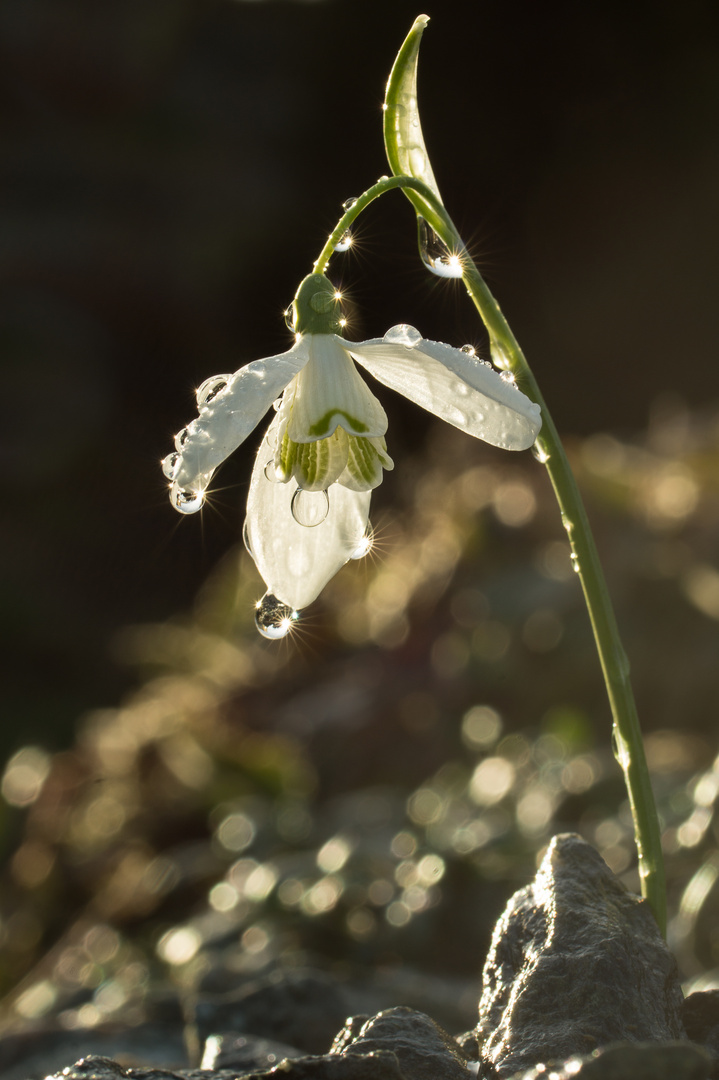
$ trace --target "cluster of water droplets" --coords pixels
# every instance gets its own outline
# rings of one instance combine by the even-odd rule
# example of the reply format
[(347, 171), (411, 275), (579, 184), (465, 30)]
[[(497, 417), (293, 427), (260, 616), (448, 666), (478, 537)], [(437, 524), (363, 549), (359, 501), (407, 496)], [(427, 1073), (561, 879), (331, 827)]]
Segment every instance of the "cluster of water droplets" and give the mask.
[(423, 217), (418, 216), (417, 220), (418, 228), (418, 243), (420, 256), (425, 267), (434, 275), (445, 278), (461, 278), (463, 274), (463, 268), (461, 258), (448, 247), (435, 231)]
[[(194, 486), (178, 484), (176, 478), (182, 464), (182, 451), (191, 434), (190, 427), (184, 427), (174, 437), (175, 450), (161, 461), (161, 465), (164, 476), (171, 482), (170, 499), (173, 506), (178, 512), (189, 515), (198, 512), (204, 503), (207, 488), (213, 472), (199, 475)], [(197, 406), (201, 410), (211, 404), (227, 387), (231, 378), (230, 374), (213, 375), (205, 380), (196, 391)]]
[[(352, 246), (353, 240), (353, 234), (351, 229), (346, 229), (334, 246), (334, 252), (345, 252)], [(351, 197), (342, 202), (342, 209), (346, 212), (355, 205), (357, 201), (357, 197)]]
[(299, 617), (299, 612), (281, 601), (268, 591), (256, 605), (255, 612), (255, 623), (260, 634), (268, 640), (280, 640), (289, 634)]

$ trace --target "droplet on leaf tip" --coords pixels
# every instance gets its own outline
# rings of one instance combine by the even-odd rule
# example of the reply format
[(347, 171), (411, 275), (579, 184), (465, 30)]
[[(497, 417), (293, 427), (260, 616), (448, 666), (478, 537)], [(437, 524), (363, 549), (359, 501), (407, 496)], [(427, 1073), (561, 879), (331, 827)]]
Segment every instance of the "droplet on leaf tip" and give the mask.
[(284, 603), (268, 591), (261, 600), (257, 602), (255, 613), (255, 623), (260, 634), (268, 640), (280, 640), (288, 635), (299, 616), (299, 612)]

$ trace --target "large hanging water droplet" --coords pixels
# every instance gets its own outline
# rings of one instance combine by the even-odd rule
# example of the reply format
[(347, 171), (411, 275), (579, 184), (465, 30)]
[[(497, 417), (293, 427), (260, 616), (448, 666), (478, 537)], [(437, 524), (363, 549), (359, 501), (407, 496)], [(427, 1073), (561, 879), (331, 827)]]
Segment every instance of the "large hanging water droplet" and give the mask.
[(536, 442), (532, 445), (531, 450), (532, 455), (539, 463), (546, 464), (550, 459), (550, 454), (541, 446), (539, 442)]
[(329, 496), (327, 490), (315, 491), (308, 491), (298, 487), (294, 493), (291, 503), (291, 513), (297, 523), (308, 528), (313, 528), (320, 524), (326, 519), (329, 512)]
[(179, 468), (181, 461), (181, 454), (177, 452), (173, 452), (162, 460), (161, 465), (164, 476), (170, 481), (174, 480)]
[(213, 400), (226, 388), (231, 376), (227, 374), (211, 376), (203, 382), (196, 392), (197, 406), (201, 407), (208, 404)]
[(177, 450), (181, 451), (185, 445), (190, 435), (189, 429), (185, 427), (174, 436), (174, 443)]
[(415, 348), (422, 340), (422, 336), (417, 329), (407, 324), (397, 324), (389, 329), (384, 336), (384, 341), (388, 343), (402, 345), (409, 348)]
[(268, 592), (256, 605), (255, 621), (258, 630), (262, 636), (270, 640), (278, 640), (287, 636), (300, 614), (289, 606), (283, 603), (272, 594)]
[(435, 275), (446, 278), (461, 278), (463, 273), (462, 262), (458, 255), (452, 252), (424, 218), (418, 215), (418, 242), (421, 259), (426, 268)]
[(205, 497), (205, 493), (204, 489), (196, 490), (184, 487), (176, 483), (171, 486), (170, 495), (171, 502), (175, 509), (184, 514), (193, 514), (200, 510), (204, 502)]
[(342, 209), (346, 212), (350, 210), (356, 203), (358, 201), (356, 197), (351, 197), (342, 202)]
[(351, 247), (353, 240), (353, 235), (350, 229), (347, 229), (336, 243), (334, 247), (335, 252), (342, 252), (346, 251)]

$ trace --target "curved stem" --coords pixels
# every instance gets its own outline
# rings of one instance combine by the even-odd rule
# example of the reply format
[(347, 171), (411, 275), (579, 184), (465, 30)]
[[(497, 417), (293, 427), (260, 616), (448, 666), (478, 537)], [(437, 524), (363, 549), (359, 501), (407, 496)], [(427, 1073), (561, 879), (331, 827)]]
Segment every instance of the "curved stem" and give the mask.
[(355, 200), (340, 219), (330, 235), (313, 267), (314, 273), (325, 273), (330, 258), (334, 252), (337, 245), (356, 219), (372, 201), (389, 191), (399, 189), (411, 189), (426, 197), (434, 197), (429, 187), (422, 181), (408, 175), (383, 177)]
[(424, 205), (422, 213), (447, 247), (459, 256), (467, 289), (489, 333), (493, 359), (497, 365), (512, 372), (518, 386), (542, 408), (543, 425), (536, 442), (537, 456), (547, 469), (560, 509), (571, 548), (572, 563), (580, 579), (592, 627), (612, 713), (614, 753), (623, 771), (633, 817), (642, 894), (649, 902), (661, 932), (666, 933), (666, 897), (661, 835), (630, 678), (630, 666), (622, 645), (611, 600), (582, 499), (558, 433), (531, 369), (504, 316), (470, 256), (445, 208), (431, 192), (422, 192)]

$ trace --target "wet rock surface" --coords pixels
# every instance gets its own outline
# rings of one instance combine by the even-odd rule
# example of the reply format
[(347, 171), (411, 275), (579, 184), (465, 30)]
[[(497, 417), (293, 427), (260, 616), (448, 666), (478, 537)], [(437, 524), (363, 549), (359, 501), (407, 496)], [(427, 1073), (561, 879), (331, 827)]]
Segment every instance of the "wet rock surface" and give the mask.
[[(357, 1002), (373, 1000), (367, 984), (345, 986), (324, 972), (286, 971), (244, 982), (234, 993), (198, 997), (184, 1033), (157, 1028), (155, 1045), (146, 1044), (153, 1027), (126, 1028), (124, 1044), (117, 1032), (88, 1031), (81, 1060), (64, 1057), (83, 1041), (83, 1032), (53, 1032), (37, 1033), (0, 1039), (3, 1080), (41, 1080), (48, 1075), (66, 1080), (437, 1080), (543, 1080), (549, 1075), (559, 1080), (709, 1080), (715, 1073), (714, 1043), (718, 1029), (719, 993), (698, 993), (683, 1002), (675, 965), (645, 904), (626, 890), (589, 845), (575, 834), (556, 836), (533, 882), (513, 896), (498, 923), (486, 965), (477, 1028), (462, 1035), (449, 1034), (427, 1013), (405, 1006), (361, 1012)], [(201, 1047), (193, 1065), (177, 1059), (182, 1036)]]
[(681, 1018), (682, 994), (674, 959), (662, 939), (648, 905), (623, 887), (591, 845), (574, 833), (555, 836), (533, 882), (513, 896), (497, 925), (484, 971), (484, 986), (479, 1008), (478, 1038), (487, 1075), (507, 1077), (538, 1062), (562, 1060), (617, 1042), (668, 1041), (685, 1036)]

